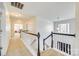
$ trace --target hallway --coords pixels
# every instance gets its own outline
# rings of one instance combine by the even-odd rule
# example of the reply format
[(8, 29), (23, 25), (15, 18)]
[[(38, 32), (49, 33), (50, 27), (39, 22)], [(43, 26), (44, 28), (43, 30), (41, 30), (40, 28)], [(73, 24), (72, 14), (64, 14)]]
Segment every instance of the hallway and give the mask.
[[(75, 9), (76, 3), (70, 3), (72, 2), (67, 3), (63, 2), (62, 4), (62, 2), (58, 3), (59, 2), (52, 3), (54, 2), (48, 3), (49, 2), (45, 3), (39, 2), (35, 3), (21, 2), (9, 2), (5, 3), (7, 2), (3, 3), (0, 3), (1, 5), (3, 4), (3, 6), (0, 6), (1, 8), (1, 18), (0, 23), (1, 21), (0, 30), (2, 31), (0, 37), (1, 35), (0, 42), (1, 44), (0, 45), (2, 49), (0, 50), (1, 52), (1, 56), (60, 56), (64, 54), (64, 56), (69, 55), (79, 55), (79, 53), (75, 53), (76, 49), (79, 49), (79, 40), (74, 40), (77, 39), (78, 39), (79, 39), (79, 37), (77, 38), (78, 35), (79, 29), (78, 25), (79, 23), (78, 21), (76, 21), (77, 16), (76, 18), (75, 14), (76, 15)], [(22, 4), (22, 8), (20, 8), (21, 6)], [(76, 25), (77, 22), (78, 22), (78, 24)], [(56, 50), (52, 49), (55, 48)], [(28, 4), (28, 8), (27, 6)], [(77, 30), (76, 27), (77, 26)]]
[(9, 56), (32, 56), (32, 55), (29, 51), (25, 46), (19, 36), (19, 32), (18, 34), (17, 32), (14, 39), (10, 39), (8, 49), (6, 55)]

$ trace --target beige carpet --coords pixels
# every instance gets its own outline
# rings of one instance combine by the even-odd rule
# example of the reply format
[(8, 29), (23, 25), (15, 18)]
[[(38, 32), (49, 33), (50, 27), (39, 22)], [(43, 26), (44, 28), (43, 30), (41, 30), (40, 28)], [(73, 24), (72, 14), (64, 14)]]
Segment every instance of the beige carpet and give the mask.
[(19, 36), (16, 35), (15, 37), (17, 38), (11, 39), (10, 40), (9, 44), (6, 55), (9, 56), (32, 56), (32, 55), (29, 51), (25, 46), (23, 42), (22, 41)]
[[(7, 51), (6, 56), (32, 56), (32, 55), (27, 48), (26, 46), (25, 48), (25, 46), (21, 39), (20, 40), (20, 35), (17, 33), (16, 33), (13, 39), (10, 39), (9, 44)], [(48, 50), (41, 52), (41, 56), (64, 56), (64, 55), (52, 49), (48, 49)]]

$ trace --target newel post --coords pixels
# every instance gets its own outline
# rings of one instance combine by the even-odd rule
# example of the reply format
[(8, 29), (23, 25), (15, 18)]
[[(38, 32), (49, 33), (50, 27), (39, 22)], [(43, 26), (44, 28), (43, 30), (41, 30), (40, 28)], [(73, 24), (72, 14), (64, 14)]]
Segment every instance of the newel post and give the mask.
[(51, 48), (53, 48), (53, 32), (51, 32)]
[(40, 33), (38, 31), (38, 49), (37, 56), (40, 56)]
[(45, 40), (43, 38), (43, 50), (45, 50)]

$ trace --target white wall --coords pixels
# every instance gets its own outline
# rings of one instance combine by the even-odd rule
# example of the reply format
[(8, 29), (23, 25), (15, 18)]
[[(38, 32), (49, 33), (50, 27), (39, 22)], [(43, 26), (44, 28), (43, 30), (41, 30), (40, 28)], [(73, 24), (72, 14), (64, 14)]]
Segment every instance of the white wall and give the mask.
[[(71, 46), (71, 55), (75, 55), (74, 49), (74, 45), (75, 37), (68, 36), (60, 35), (54, 35), (54, 48), (57, 48), (57, 41), (63, 42), (64, 43), (72, 45)], [(56, 29), (58, 24), (62, 24), (69, 23), (70, 26), (69, 31), (70, 29), (69, 34), (75, 34), (75, 21), (74, 23), (75, 19), (68, 19), (66, 20), (58, 21), (54, 22), (54, 32), (58, 33), (57, 32)]]
[[(37, 32), (40, 32), (40, 36), (41, 34), (40, 39), (40, 49), (43, 50), (43, 39), (47, 37), (51, 32), (52, 30), (53, 32), (53, 25), (52, 21), (50, 21), (46, 19), (40, 18), (38, 16), (37, 21)], [(46, 42), (50, 42), (50, 38), (49, 40)]]
[(76, 15), (75, 21), (75, 25), (76, 31), (75, 29), (76, 33), (76, 38), (74, 42), (75, 46), (75, 55), (78, 55), (79, 57), (79, 3), (76, 3), (76, 11), (75, 15)]
[[(6, 55), (7, 50), (9, 42), (9, 37), (8, 33), (7, 28), (6, 28), (8, 24), (7, 25), (8, 16), (6, 12), (7, 12), (6, 9), (5, 4), (3, 3), (0, 5), (3, 6), (2, 12), (3, 11), (2, 19), (1, 24), (2, 22), (1, 26), (2, 30), (2, 37), (1, 41), (2, 49), (2, 55)], [(8, 29), (9, 29), (9, 28), (8, 27)]]
[[(37, 32), (40, 32), (41, 36), (40, 38), (40, 42), (41, 50), (43, 49), (43, 39), (47, 37), (51, 32), (52, 31), (54, 31), (54, 22), (41, 18), (37, 18)], [(58, 41), (70, 44), (72, 45), (72, 49), (71, 52), (72, 50), (72, 55), (76, 54), (75, 53), (74, 50), (74, 42), (75, 38), (74, 37), (70, 37), (62, 36), (54, 35), (54, 48), (57, 48), (57, 44), (56, 46), (57, 42)], [(65, 22), (69, 22), (71, 27), (70, 28), (70, 33), (74, 34), (75, 32), (75, 24), (74, 20), (76, 19), (66, 19), (68, 20), (63, 20), (62, 23)], [(46, 40), (46, 43), (50, 46), (51, 46), (51, 36), (50, 38)], [(61, 22), (61, 21), (60, 20), (60, 22)], [(49, 48), (50, 48), (51, 47), (49, 47)]]
[[(40, 49), (42, 52), (43, 48), (43, 39), (49, 35), (53, 29), (53, 25), (52, 22), (49, 21), (45, 19), (39, 18), (37, 18), (36, 24), (37, 28), (36, 26), (37, 31), (36, 34), (39, 32), (41, 36), (40, 37)], [(38, 47), (37, 46), (38, 42), (37, 44), (38, 40), (37, 42), (37, 37), (33, 37), (29, 35), (28, 35), (25, 33), (21, 33), (22, 37), (21, 37), (23, 41), (26, 46), (30, 51), (32, 53), (33, 51), (34, 54), (32, 55), (37, 55), (37, 49)], [(34, 41), (35, 44), (32, 44), (31, 46), (31, 44), (33, 41), (34, 40), (36, 39), (35, 43)], [(50, 43), (50, 40), (46, 41)]]
[[(43, 18), (37, 18), (37, 32), (40, 32), (41, 35), (41, 38), (40, 38), (41, 50), (43, 49), (43, 38), (47, 37), (50, 33), (51, 32), (51, 29), (53, 31), (53, 23), (50, 21), (46, 19), (43, 19)], [(4, 49), (3, 49), (3, 56), (5, 53), (6, 50), (5, 50), (8, 45), (8, 42), (9, 42), (9, 35), (8, 34), (10, 33), (8, 31), (6, 31), (6, 27), (5, 27), (6, 25), (10, 25), (8, 23), (6, 23), (6, 19), (8, 19), (9, 17), (6, 17), (6, 15), (5, 15), (5, 18), (3, 17), (4, 18), (3, 25), (2, 25), (3, 31), (4, 33), (3, 33), (3, 36), (5, 36), (5, 37), (3, 37), (2, 44)], [(65, 13), (64, 13), (61, 15), (62, 16), (63, 14), (67, 15), (66, 18), (68, 18), (68, 16), (71, 16), (72, 15), (74, 16), (73, 10), (70, 14), (71, 8), (69, 7), (70, 11), (68, 10), (68, 12), (67, 12), (68, 14), (66, 14), (66, 12), (62, 8), (60, 8), (61, 11), (59, 14), (57, 13), (58, 9), (56, 9), (57, 10), (56, 12), (57, 13), (55, 16), (57, 16), (58, 15), (59, 16), (61, 14), (62, 10), (64, 11)], [(10, 10), (12, 13), (14, 11), (21, 13), (23, 12), (23, 10), (17, 10), (17, 8), (12, 7), (8, 4), (6, 10), (12, 9)], [(44, 15), (47, 15), (45, 13), (43, 13)], [(49, 39), (47, 42), (50, 41)], [(47, 16), (49, 16), (49, 14)], [(50, 17), (52, 17), (51, 15)], [(70, 19), (71, 17), (69, 17)], [(74, 10), (74, 9), (71, 9)], [(26, 13), (26, 10), (25, 10)], [(9, 8), (7, 9), (7, 8)], [(65, 17), (63, 16), (65, 18)], [(9, 28), (7, 27), (7, 28)], [(7, 4), (7, 3), (6, 3)], [(61, 6), (61, 5), (60, 5)], [(63, 5), (62, 5), (63, 6)], [(64, 7), (65, 8), (65, 7)], [(66, 8), (67, 9), (67, 8)], [(51, 9), (50, 9), (51, 10)], [(61, 9), (62, 9), (62, 10)], [(33, 11), (33, 10), (32, 10)], [(36, 12), (36, 11), (35, 11)], [(44, 12), (44, 11), (43, 12)], [(49, 13), (49, 12), (48, 12)], [(51, 12), (50, 12), (51, 13)], [(68, 12), (69, 12), (69, 13)], [(5, 14), (5, 13), (4, 14)], [(40, 13), (39, 14), (40, 14)], [(52, 14), (53, 14), (53, 13)], [(55, 14), (55, 13), (54, 13)], [(41, 14), (42, 15), (42, 14)]]

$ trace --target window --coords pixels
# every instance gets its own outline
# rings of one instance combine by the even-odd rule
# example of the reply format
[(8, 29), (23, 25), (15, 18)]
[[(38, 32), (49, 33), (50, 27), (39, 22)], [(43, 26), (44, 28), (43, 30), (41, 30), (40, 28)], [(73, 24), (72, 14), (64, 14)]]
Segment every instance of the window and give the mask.
[(59, 33), (69, 33), (69, 23), (65, 23), (67, 24), (58, 24), (57, 31)]

